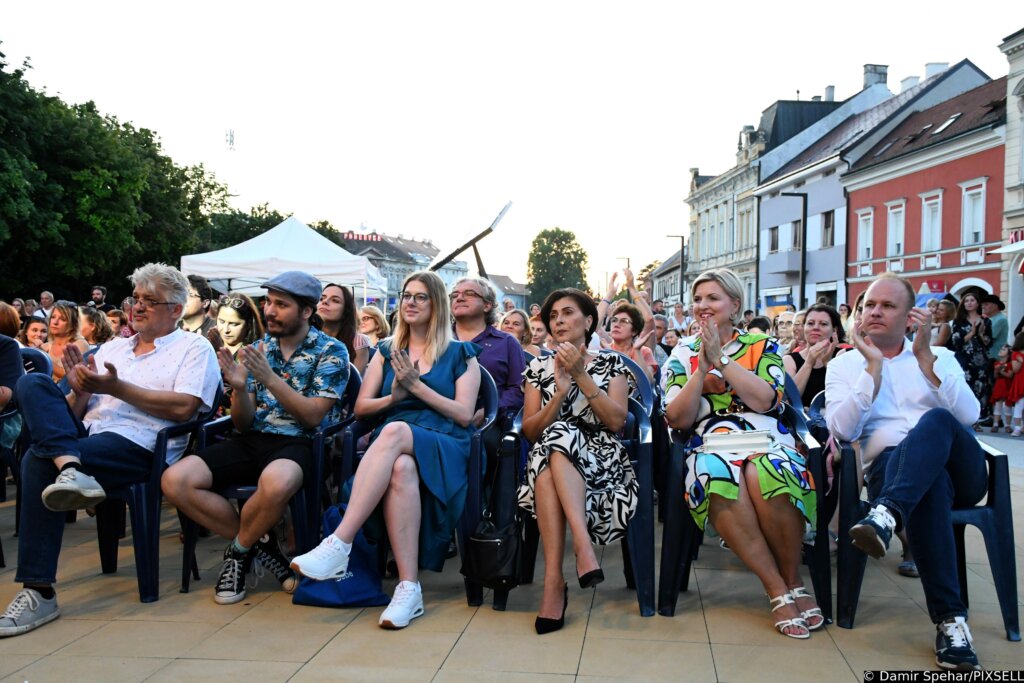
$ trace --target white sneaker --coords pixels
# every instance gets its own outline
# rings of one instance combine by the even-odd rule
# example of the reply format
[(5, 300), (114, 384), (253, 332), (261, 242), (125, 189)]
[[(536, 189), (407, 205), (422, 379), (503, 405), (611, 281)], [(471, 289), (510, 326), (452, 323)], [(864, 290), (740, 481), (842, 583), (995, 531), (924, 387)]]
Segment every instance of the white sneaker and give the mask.
[(390, 603), (380, 617), (379, 624), (383, 629), (400, 629), (408, 626), (411, 620), (424, 614), (421, 586), (418, 582), (401, 581), (396, 587), (394, 595)]
[(45, 507), (51, 511), (62, 512), (87, 508), (94, 506), (103, 501), (106, 497), (105, 491), (95, 479), (72, 466), (60, 472), (54, 484), (47, 486), (42, 493), (42, 501)]
[(348, 566), (350, 551), (343, 546), (343, 542), (333, 534), (329, 534), (317, 547), (305, 554), (294, 557), (290, 564), (291, 569), (309, 578), (317, 580), (325, 580), (342, 578), (345, 574)]

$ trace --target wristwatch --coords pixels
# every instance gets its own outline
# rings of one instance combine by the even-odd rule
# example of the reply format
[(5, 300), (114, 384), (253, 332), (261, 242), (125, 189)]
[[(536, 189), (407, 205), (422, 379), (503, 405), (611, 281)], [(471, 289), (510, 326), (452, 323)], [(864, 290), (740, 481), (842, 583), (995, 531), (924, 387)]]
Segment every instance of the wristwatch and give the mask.
[(723, 353), (719, 360), (722, 370), (731, 362), (731, 358), (726, 354)]

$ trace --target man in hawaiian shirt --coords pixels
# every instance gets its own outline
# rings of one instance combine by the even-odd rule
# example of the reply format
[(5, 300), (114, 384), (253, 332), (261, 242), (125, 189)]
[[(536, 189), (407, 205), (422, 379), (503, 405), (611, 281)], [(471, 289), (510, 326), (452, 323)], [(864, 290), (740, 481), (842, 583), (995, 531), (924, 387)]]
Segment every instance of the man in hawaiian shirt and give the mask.
[[(349, 359), (345, 345), (310, 325), (322, 290), (318, 280), (305, 272), (288, 271), (263, 284), (268, 291), (264, 307), (268, 335), (258, 344), (240, 349), (237, 362), (226, 348), (220, 349), (219, 360), (224, 379), (233, 389), (230, 412), (234, 427), (240, 433), (184, 459), (166, 471), (161, 483), (166, 497), (190, 519), (231, 540), (226, 550), (214, 598), (218, 604), (233, 604), (246, 598), (245, 579), (254, 559), (275, 576), (287, 592), (292, 592), (297, 582), (271, 531), (281, 518), (287, 504), (313, 470), (312, 437), (321, 425), (337, 420), (349, 372)], [(216, 492), (229, 486), (257, 484), (257, 491), (238, 514), (231, 502)]]

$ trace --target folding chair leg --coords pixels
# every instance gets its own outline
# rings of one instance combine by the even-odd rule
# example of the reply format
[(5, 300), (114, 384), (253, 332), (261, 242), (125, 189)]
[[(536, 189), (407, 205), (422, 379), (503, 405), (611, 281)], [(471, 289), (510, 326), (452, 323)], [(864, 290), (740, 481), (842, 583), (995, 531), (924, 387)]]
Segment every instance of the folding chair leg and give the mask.
[(997, 524), (993, 524), (991, 529), (984, 530), (986, 548), (1008, 641), (1021, 641), (1016, 576), (1016, 565), (1012, 525), (1006, 524), (1001, 521)]

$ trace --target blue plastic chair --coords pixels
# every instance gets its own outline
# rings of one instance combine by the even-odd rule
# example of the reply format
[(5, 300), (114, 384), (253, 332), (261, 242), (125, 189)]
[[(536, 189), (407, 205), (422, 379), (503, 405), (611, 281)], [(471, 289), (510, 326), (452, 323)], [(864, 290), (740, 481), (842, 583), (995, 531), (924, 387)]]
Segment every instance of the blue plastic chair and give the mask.
[(210, 410), (203, 411), (194, 420), (164, 428), (158, 432), (150, 474), (147, 480), (119, 488), (106, 489), (107, 499), (96, 507), (97, 531), (102, 573), (116, 573), (118, 542), (124, 528), (124, 508), (126, 504), (130, 514), (140, 600), (145, 603), (158, 601), (159, 561), (159, 547), (162, 491), (159, 481), (166, 466), (166, 454), (170, 438), (197, 433), (215, 412), (221, 401), (222, 390), (219, 386)]
[[(685, 484), (688, 435), (673, 429), (671, 457), (666, 485), (666, 511), (662, 545), (659, 591), (658, 612), (664, 616), (674, 616), (680, 590), (688, 590), (691, 565), (702, 542), (703, 534), (692, 518), (684, 503), (683, 495)], [(782, 421), (792, 429), (798, 445), (802, 444), (806, 449), (807, 466), (816, 485), (818, 513), (816, 521), (815, 540), (811, 545), (804, 544), (803, 558), (810, 571), (814, 595), (828, 624), (832, 621), (831, 567), (828, 540), (828, 523), (830, 516), (824, 510), (823, 466), (821, 445), (809, 434), (803, 413), (783, 402)]]
[[(349, 375), (342, 401), (345, 417), (341, 421), (329, 424), (316, 432), (313, 438), (313, 470), (310, 477), (304, 477), (302, 486), (288, 502), (295, 532), (296, 555), (307, 552), (319, 544), (320, 522), (323, 510), (324, 466), (329, 438), (346, 427), (351, 422), (355, 401), (361, 386), (361, 377), (353, 364), (349, 363)], [(181, 585), (180, 592), (185, 593), (189, 592), (191, 578), (199, 579), (198, 569), (195, 557), (195, 549), (198, 539), (199, 529), (197, 524), (182, 513), (181, 518), (184, 538)], [(200, 435), (198, 450), (202, 450), (215, 439), (223, 439), (233, 427), (230, 416), (225, 416), (205, 426)], [(257, 492), (257, 485), (227, 487), (218, 493), (225, 498), (237, 501), (240, 507)]]
[[(978, 441), (985, 455), (989, 478), (985, 502), (976, 506), (952, 509), (952, 521), (956, 546), (958, 574), (962, 599), (969, 606), (964, 536), (966, 525), (974, 525), (982, 532), (1007, 637), (1011, 641), (1021, 641), (1020, 632), (1012, 506), (1010, 494), (1007, 455), (982, 442)], [(840, 442), (841, 457), (838, 477), (839, 501), (837, 571), (837, 622), (840, 627), (853, 629), (867, 556), (853, 546), (848, 530), (868, 513), (870, 504), (862, 499), (857, 470), (856, 454), (849, 442)], [(825, 402), (824, 391), (813, 400), (810, 410), (812, 416), (823, 414)]]

